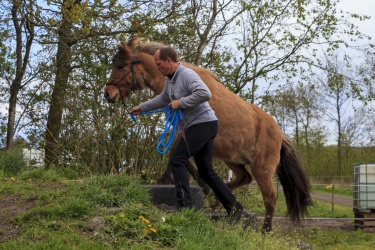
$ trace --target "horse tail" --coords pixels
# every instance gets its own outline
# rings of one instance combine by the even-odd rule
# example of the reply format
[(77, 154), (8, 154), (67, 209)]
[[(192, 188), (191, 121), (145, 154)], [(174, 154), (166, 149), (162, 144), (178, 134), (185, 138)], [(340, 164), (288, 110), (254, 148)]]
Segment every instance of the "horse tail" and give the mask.
[(303, 218), (308, 215), (308, 206), (312, 205), (312, 202), (310, 194), (311, 190), (311, 186), (304, 169), (290, 140), (284, 136), (283, 138), (280, 156), (280, 160), (277, 171), (277, 174), (283, 189), (287, 207), (287, 214), (290, 219), (295, 223), (299, 223), (301, 218)]

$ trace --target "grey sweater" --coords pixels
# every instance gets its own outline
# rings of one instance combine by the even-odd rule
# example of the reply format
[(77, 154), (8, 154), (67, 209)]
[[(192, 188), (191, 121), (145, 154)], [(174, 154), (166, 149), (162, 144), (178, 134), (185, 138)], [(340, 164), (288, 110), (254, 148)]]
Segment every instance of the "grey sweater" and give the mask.
[(180, 108), (182, 109), (184, 122), (183, 123), (185, 129), (192, 125), (200, 123), (208, 122), (217, 120), (217, 117), (207, 101), (211, 98), (211, 92), (196, 72), (180, 64), (179, 65), (171, 79), (167, 77), (163, 92), (152, 99), (140, 104), (141, 111), (148, 111), (163, 108), (173, 100), (180, 100)]

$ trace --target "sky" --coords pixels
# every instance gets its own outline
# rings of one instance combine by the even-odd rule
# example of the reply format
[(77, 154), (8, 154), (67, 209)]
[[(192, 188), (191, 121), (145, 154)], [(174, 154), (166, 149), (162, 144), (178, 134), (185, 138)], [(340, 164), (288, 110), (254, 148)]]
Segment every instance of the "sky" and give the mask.
[(357, 14), (367, 15), (373, 17), (369, 20), (368, 20), (360, 22), (355, 22), (361, 32), (368, 35), (373, 37), (373, 41), (375, 41), (375, 0), (343, 0), (338, 4), (338, 8), (342, 9), (342, 10)]

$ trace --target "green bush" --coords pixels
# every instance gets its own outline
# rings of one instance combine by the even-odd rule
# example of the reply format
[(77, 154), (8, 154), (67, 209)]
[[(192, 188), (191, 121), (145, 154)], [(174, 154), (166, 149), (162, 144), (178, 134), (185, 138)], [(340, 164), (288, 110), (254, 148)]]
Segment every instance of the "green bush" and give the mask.
[(8, 176), (15, 175), (26, 169), (27, 166), (23, 158), (23, 154), (22, 149), (12, 149), (1, 153), (0, 158), (0, 171), (4, 172), (4, 174)]
[(64, 177), (70, 180), (78, 179), (81, 178), (85, 177), (90, 176), (90, 171), (88, 167), (84, 164), (78, 163), (73, 163), (75, 164), (71, 164), (60, 169), (59, 174)]

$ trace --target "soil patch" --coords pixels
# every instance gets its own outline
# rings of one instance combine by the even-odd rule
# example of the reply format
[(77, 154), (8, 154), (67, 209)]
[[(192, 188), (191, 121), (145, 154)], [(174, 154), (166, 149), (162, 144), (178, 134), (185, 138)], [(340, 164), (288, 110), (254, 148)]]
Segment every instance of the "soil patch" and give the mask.
[(34, 207), (37, 197), (33, 197), (29, 199), (25, 200), (21, 195), (11, 195), (0, 198), (0, 243), (5, 241), (9, 238), (17, 234), (19, 230), (17, 225), (13, 220), (19, 215)]

